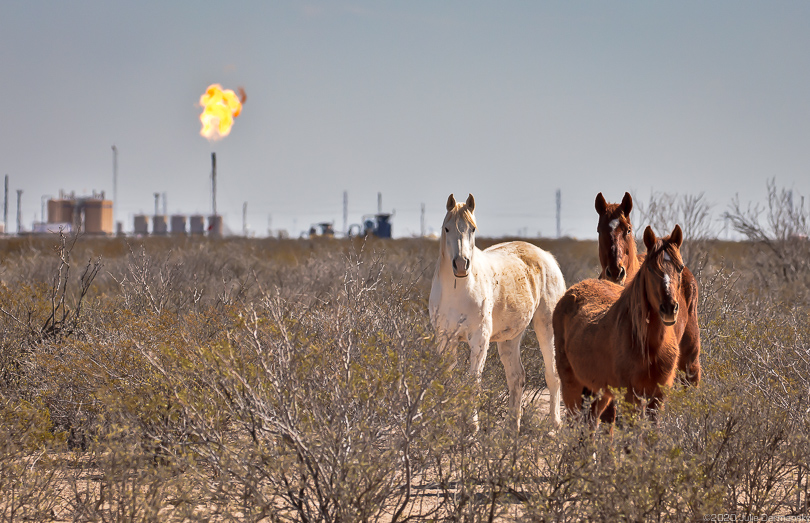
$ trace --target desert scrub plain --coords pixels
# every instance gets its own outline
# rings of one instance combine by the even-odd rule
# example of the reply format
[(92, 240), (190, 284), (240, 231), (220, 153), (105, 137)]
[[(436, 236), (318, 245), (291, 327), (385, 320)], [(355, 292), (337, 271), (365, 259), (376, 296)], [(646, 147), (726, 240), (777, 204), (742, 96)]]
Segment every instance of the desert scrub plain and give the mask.
[[(158, 238), (7, 238), (0, 243), (0, 521), (538, 521), (692, 521), (713, 514), (735, 514), (737, 518), (807, 515), (810, 442), (810, 246), (805, 238), (779, 235), (762, 225), (763, 237), (737, 243), (703, 239), (691, 243), (688, 261), (700, 284), (703, 381), (698, 388), (673, 388), (657, 425), (627, 415), (611, 434), (587, 435), (575, 420), (554, 431), (547, 417), (541, 356), (531, 330), (522, 343), (528, 383), (522, 432), (516, 437), (505, 430), (506, 386), (497, 350), (492, 346), (480, 389), (465, 376), (463, 360), (455, 371), (437, 354), (426, 306), (439, 244), (430, 240), (310, 240)], [(569, 285), (599, 272), (595, 241), (541, 241), (537, 244), (555, 254)], [(474, 408), (480, 412), (480, 430), (474, 433), (468, 422)], [(479, 247), (496, 242), (479, 238)]]

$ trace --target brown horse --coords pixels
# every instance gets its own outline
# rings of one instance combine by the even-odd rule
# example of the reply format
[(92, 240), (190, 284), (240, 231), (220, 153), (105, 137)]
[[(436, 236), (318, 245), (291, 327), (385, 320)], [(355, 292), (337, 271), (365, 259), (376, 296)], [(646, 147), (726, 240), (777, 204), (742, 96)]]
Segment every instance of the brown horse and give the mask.
[(643, 397), (649, 400), (647, 407), (653, 414), (663, 399), (663, 387), (671, 386), (676, 375), (680, 351), (676, 329), (679, 313), (679, 297), (685, 268), (679, 251), (683, 238), (681, 229), (677, 224), (669, 237), (657, 238), (649, 226), (643, 234), (648, 253), (635, 276), (625, 287), (604, 280), (585, 280), (569, 288), (555, 308), (552, 319), (557, 367), (562, 383), (562, 399), (570, 412), (581, 410), (583, 388), (598, 394), (591, 406), (592, 422), (596, 423), (598, 418), (614, 398), (615, 389), (625, 388), (627, 400), (639, 406)]
[[(645, 255), (637, 254), (630, 216), (633, 204), (631, 195), (626, 192), (620, 204), (607, 203), (601, 192), (596, 196), (595, 205), (599, 218), (597, 230), (599, 237), (599, 255), (602, 271), (599, 278), (623, 285), (634, 277), (642, 264)], [(682, 314), (678, 315), (676, 330), (680, 351), (678, 366), (679, 370), (685, 373), (687, 382), (697, 386), (701, 378), (701, 369), (699, 360), (700, 350), (700, 335), (697, 312), (698, 296), (698, 286), (695, 278), (689, 269), (684, 268), (678, 300)]]

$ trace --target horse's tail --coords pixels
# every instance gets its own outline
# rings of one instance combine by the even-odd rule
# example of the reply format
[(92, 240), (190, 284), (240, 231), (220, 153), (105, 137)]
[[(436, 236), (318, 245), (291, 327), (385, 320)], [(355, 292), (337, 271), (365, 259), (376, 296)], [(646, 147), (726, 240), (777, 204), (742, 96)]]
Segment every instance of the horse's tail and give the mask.
[(553, 269), (548, 271), (547, 280), (546, 284), (549, 288), (549, 294), (553, 296), (555, 303), (560, 300), (565, 293), (567, 288), (564, 279), (563, 275), (558, 262), (552, 255), (551, 257), (551, 263), (548, 265)]

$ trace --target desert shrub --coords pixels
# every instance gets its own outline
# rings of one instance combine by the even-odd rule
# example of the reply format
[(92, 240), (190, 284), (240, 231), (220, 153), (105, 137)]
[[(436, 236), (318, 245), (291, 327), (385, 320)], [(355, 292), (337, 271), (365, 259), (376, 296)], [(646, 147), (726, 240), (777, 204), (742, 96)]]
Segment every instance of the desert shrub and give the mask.
[(0, 522), (10, 522), (24, 520), (34, 520), (43, 521), (51, 518), (60, 486), (54, 480), (58, 473), (52, 450), (58, 443), (49, 430), (51, 425), (47, 411), (42, 406), (22, 401), (10, 401), (0, 398)]
[[(611, 430), (590, 431), (572, 416), (560, 429), (551, 428), (543, 398), (543, 362), (531, 330), (521, 346), (527, 373), (526, 407), (519, 436), (507, 431), (505, 379), (495, 346), (491, 347), (480, 386), (465, 376), (463, 360), (454, 371), (437, 354), (426, 306), (438, 247), (433, 240), (374, 241), (321, 239), (298, 241), (187, 238), (99, 239), (5, 239), (0, 264), (0, 520), (167, 521), (551, 521), (691, 521), (706, 514), (793, 515), (808, 514), (807, 456), (810, 452), (810, 334), (805, 280), (797, 277), (787, 282), (759, 259), (758, 243), (732, 244), (706, 240), (704, 262), (695, 271), (700, 287), (703, 380), (698, 388), (673, 388), (656, 423), (636, 417), (628, 406), (621, 406), (622, 422)], [(597, 273), (596, 242), (539, 241), (558, 258), (568, 285)], [(479, 431), (470, 421), (477, 411)]]
[(638, 232), (643, 231), (649, 224), (658, 236), (663, 236), (669, 234), (677, 223), (683, 230), (685, 241), (680, 250), (685, 264), (694, 272), (699, 272), (705, 263), (708, 252), (708, 242), (717, 237), (717, 233), (712, 212), (713, 204), (706, 201), (704, 193), (695, 194), (684, 194), (657, 192), (651, 192), (648, 202), (637, 200), (634, 208), (638, 217), (634, 221)]
[(806, 303), (810, 286), (810, 208), (805, 202), (804, 196), (785, 188), (778, 188), (774, 178), (767, 182), (767, 206), (749, 203), (744, 206), (738, 196), (734, 198), (724, 216), (731, 224), (733, 228), (750, 242), (751, 246), (746, 258), (750, 269), (752, 291), (756, 291), (764, 298), (801, 303)]

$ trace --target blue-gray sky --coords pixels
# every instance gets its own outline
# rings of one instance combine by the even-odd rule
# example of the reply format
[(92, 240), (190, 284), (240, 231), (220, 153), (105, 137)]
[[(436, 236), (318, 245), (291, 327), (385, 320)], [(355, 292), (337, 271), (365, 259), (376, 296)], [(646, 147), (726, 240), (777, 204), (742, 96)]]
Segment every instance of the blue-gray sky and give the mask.
[[(154, 211), (153, 192), (167, 192), (169, 213), (210, 212), (210, 151), (218, 154), (218, 206), (231, 230), (242, 231), (242, 203), (247, 201), (249, 227), (263, 236), (271, 214), (273, 227), (298, 232), (316, 221), (333, 220), (341, 229), (343, 190), (349, 191), (350, 224), (375, 211), (380, 190), (385, 210), (395, 209), (394, 230), (396, 236), (418, 233), (420, 205), (426, 203), (428, 228), (439, 229), (448, 193), (475, 194), (480, 235), (554, 233), (555, 189), (562, 189), (562, 232), (581, 237), (595, 237), (594, 195), (600, 191), (615, 202), (628, 190), (645, 200), (652, 191), (704, 193), (719, 215), (736, 192), (743, 201), (763, 199), (768, 177), (805, 195), (810, 192), (810, 5), (804, 1), (754, 2), (520, 2), (420, 1), (126, 2), (108, 1), (12, 1), (0, 3), (0, 65), (4, 102), (0, 108), (0, 174), (11, 175), (10, 226), (15, 227), (14, 189), (22, 189), (25, 227), (40, 216), (41, 197), (64, 191), (112, 190), (112, 144), (119, 149), (118, 218), (131, 230), (133, 214)], [(197, 100), (211, 82), (246, 90), (248, 99), (229, 137), (213, 144), (200, 137)]]

